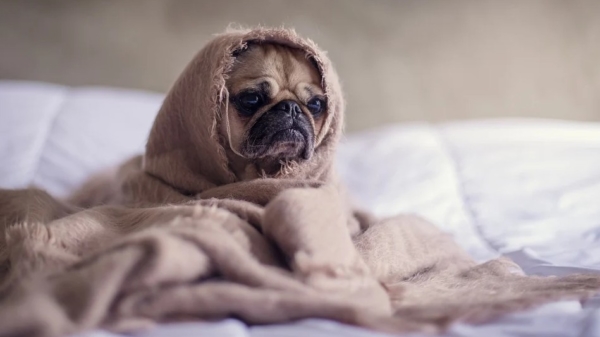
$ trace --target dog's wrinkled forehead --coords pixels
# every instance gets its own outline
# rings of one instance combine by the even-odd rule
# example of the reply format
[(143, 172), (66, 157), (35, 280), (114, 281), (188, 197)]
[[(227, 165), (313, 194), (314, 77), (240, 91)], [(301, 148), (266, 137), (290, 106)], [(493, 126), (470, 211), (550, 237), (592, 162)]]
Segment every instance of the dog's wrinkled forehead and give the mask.
[(229, 73), (228, 88), (233, 95), (245, 90), (252, 89), (263, 92), (271, 98), (281, 95), (286, 96), (305, 102), (315, 95), (324, 95), (321, 85), (321, 76), (315, 64), (309, 59), (304, 51), (277, 44), (264, 43), (259, 45), (250, 42), (245, 50), (235, 53), (236, 59), (232, 69)]

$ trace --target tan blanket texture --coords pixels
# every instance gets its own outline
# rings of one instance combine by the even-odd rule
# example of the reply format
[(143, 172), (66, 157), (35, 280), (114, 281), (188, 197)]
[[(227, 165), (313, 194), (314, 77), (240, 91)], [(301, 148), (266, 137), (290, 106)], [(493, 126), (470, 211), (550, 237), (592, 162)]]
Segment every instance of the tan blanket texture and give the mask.
[[(152, 128), (145, 155), (125, 163), (116, 173), (95, 177), (67, 202), (57, 201), (41, 190), (0, 191), (0, 224), (5, 234), (0, 238), (0, 336), (57, 336), (99, 327), (128, 332), (157, 322), (237, 317), (250, 324), (266, 324), (311, 317), (326, 318), (388, 332), (439, 331), (454, 321), (482, 322), (503, 314), (554, 300), (588, 298), (600, 288), (600, 276), (536, 277), (524, 276), (519, 267), (504, 258), (477, 265), (450, 237), (415, 215), (378, 220), (364, 212), (353, 211), (334, 174), (334, 151), (342, 130), (344, 104), (338, 79), (327, 57), (313, 42), (300, 38), (292, 30), (259, 28), (254, 30), (233, 30), (218, 36), (198, 53), (168, 94)], [(319, 68), (328, 100), (328, 114), (323, 128), (317, 132), (315, 153), (311, 160), (288, 164), (276, 175), (241, 182), (228, 167), (229, 145), (221, 124), (227, 111), (226, 77), (237, 50), (242, 50), (249, 41), (278, 43), (304, 50)]]

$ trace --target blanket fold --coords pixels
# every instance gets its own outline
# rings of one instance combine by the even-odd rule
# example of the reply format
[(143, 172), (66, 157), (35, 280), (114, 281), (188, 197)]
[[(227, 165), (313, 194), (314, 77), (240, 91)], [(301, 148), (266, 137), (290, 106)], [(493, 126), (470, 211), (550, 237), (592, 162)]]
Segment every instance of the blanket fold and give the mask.
[[(112, 173), (95, 177), (66, 201), (57, 200), (39, 189), (0, 191), (0, 331), (0, 336), (59, 336), (97, 328), (126, 332), (151, 326), (158, 322), (188, 320), (212, 320), (235, 316), (250, 324), (268, 324), (312, 317), (324, 318), (393, 333), (414, 331), (437, 332), (457, 321), (480, 323), (506, 313), (561, 299), (586, 299), (600, 290), (600, 276), (527, 277), (517, 265), (503, 258), (477, 265), (450, 237), (425, 220), (409, 214), (380, 220), (353, 207), (334, 173), (335, 149), (342, 131), (344, 105), (339, 82), (328, 58), (312, 41), (301, 38), (293, 30), (260, 28), (251, 30), (232, 30), (218, 36), (197, 54), (167, 96), (151, 131), (145, 154), (128, 161)], [(234, 174), (227, 162), (228, 135), (222, 133), (222, 112), (227, 103), (225, 82), (237, 52), (250, 43), (278, 43), (304, 51), (319, 70), (328, 100), (326, 121), (316, 137), (315, 152), (311, 160), (290, 164), (273, 176), (244, 180)]]

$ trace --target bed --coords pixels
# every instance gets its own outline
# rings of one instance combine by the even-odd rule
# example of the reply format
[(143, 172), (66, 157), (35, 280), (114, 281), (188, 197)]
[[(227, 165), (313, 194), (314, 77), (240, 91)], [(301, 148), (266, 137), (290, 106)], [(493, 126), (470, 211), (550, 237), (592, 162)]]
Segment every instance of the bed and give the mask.
[[(357, 201), (378, 215), (383, 216), (404, 212), (420, 214), (451, 234), (475, 258), (482, 261), (501, 255), (510, 257), (529, 274), (558, 275), (581, 272), (600, 273), (600, 123), (529, 119), (495, 119), (436, 124), (420, 123), (399, 124), (349, 135), (344, 139), (338, 155), (338, 170)], [(100, 87), (69, 87), (37, 82), (0, 81), (0, 188), (41, 187), (58, 196), (63, 196), (93, 173), (142, 151), (151, 124), (164, 96), (155, 93)], [(446, 336), (600, 336), (600, 297), (582, 303), (569, 301), (555, 303), (530, 311), (506, 316), (498, 320), (477, 326), (457, 324), (447, 332)], [(218, 322), (164, 324), (135, 335), (144, 337), (189, 336), (325, 336), (372, 337), (385, 335), (324, 320), (311, 319), (287, 324), (249, 327), (234, 318)], [(118, 336), (105, 331), (95, 331), (77, 335), (83, 337)]]

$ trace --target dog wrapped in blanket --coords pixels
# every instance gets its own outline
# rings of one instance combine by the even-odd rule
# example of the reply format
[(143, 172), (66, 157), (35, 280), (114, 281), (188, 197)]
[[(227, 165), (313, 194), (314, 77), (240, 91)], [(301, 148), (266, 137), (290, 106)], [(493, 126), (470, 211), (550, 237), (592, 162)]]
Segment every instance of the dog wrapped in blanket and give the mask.
[(5, 234), (0, 238), (0, 336), (57, 336), (98, 328), (129, 332), (160, 322), (180, 320), (212, 320), (235, 316), (249, 324), (264, 324), (316, 317), (393, 333), (413, 331), (439, 332), (456, 320), (477, 323), (508, 313), (559, 299), (585, 299), (600, 289), (600, 276), (586, 275), (548, 278), (525, 276), (517, 265), (503, 258), (478, 265), (448, 236), (420, 218), (406, 215), (381, 220), (352, 207), (334, 172), (335, 149), (342, 133), (344, 103), (338, 78), (329, 59), (312, 41), (302, 38), (290, 29), (231, 30), (214, 38), (193, 59), (167, 95), (151, 131), (144, 155), (125, 162), (114, 174), (94, 177), (67, 201), (58, 201), (39, 189), (0, 191), (0, 224)]

